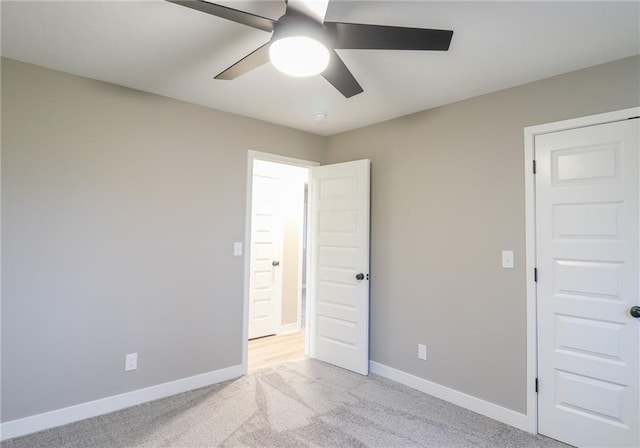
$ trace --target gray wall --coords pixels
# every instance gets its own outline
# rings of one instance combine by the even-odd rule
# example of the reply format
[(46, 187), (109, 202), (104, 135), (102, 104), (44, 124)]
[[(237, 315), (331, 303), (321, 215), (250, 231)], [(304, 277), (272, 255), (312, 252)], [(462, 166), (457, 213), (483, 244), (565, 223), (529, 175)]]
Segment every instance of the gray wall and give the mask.
[(289, 325), (297, 323), (301, 313), (299, 303), (302, 282), (301, 273), (302, 243), (304, 204), (304, 182), (291, 182), (287, 187), (287, 191), (284, 196), (287, 200), (287, 206), (284, 211), (283, 236), (283, 262), (281, 266), (283, 279), (282, 284), (282, 296), (281, 325)]
[[(251, 149), (322, 162), (324, 140), (320, 137), (157, 96), (9, 60), (2, 62), (2, 422), (240, 364), (242, 339), (243, 257), (233, 257), (233, 242), (244, 240), (247, 149)], [(123, 372), (125, 353), (139, 352), (138, 371)]]
[[(526, 411), (525, 258), (523, 127), (640, 105), (640, 58), (634, 57), (483, 96), (328, 138), (327, 163), (366, 158), (372, 159), (371, 327), (371, 358), (375, 361), (520, 412)], [(515, 270), (501, 269), (501, 249), (515, 249)], [(426, 362), (417, 359), (417, 343), (427, 344), (428, 358)]]
[[(525, 408), (525, 314), (523, 130), (525, 126), (640, 105), (640, 59), (636, 57), (491, 94), (326, 139), (141, 92), (2, 59), (2, 422), (226, 367), (240, 364), (243, 280), (242, 257), (232, 257), (232, 242), (244, 239), (247, 148), (311, 160), (335, 162), (363, 158), (372, 158), (372, 218), (371, 359), (523, 413)], [(500, 269), (500, 249), (516, 250), (516, 270)], [(138, 371), (123, 373), (124, 353), (139, 352)], [(428, 362), (416, 360), (416, 343), (428, 346)]]

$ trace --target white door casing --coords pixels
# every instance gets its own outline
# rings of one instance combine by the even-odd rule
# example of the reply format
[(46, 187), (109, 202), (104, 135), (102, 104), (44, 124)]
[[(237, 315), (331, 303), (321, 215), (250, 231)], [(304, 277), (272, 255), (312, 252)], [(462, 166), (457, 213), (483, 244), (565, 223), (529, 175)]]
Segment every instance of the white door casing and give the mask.
[(249, 339), (275, 334), (279, 325), (279, 305), (278, 301), (281, 294), (281, 270), (279, 265), (274, 266), (274, 263), (279, 263), (282, 258), (282, 246), (280, 241), (282, 232), (282, 212), (277, 199), (280, 195), (280, 178), (265, 170), (261, 170), (260, 161), (256, 161), (254, 168), (252, 205), (250, 263), (249, 326)]
[[(300, 159), (252, 150), (248, 150), (246, 172), (247, 172), (246, 205), (245, 213), (246, 213), (244, 236), (245, 247), (249, 248), (251, 243), (252, 218), (253, 200), (253, 182), (254, 162), (259, 161), (267, 161), (299, 167), (309, 168), (320, 165), (318, 162)], [(248, 370), (248, 341), (249, 337), (250, 303), (251, 263), (250, 250), (246, 250), (243, 257), (244, 271), (243, 316), (241, 345), (242, 349), (242, 370), (245, 375)], [(308, 325), (305, 329), (305, 341), (308, 341)], [(308, 347), (305, 345), (305, 352), (308, 353)], [(307, 300), (307, 310), (309, 305)]]
[(639, 209), (640, 199), (638, 144), (639, 120), (635, 119), (535, 135), (536, 184), (535, 191), (537, 281), (538, 371), (540, 386), (538, 398), (538, 432), (580, 447), (640, 446), (640, 319), (635, 319), (628, 313), (632, 305), (640, 305), (639, 259), (640, 247)]
[(355, 161), (312, 168), (309, 187), (309, 230), (310, 236), (308, 289), (310, 305), (310, 356), (364, 375), (368, 374), (369, 360), (368, 336), (369, 330), (369, 225), (370, 193), (370, 160)]

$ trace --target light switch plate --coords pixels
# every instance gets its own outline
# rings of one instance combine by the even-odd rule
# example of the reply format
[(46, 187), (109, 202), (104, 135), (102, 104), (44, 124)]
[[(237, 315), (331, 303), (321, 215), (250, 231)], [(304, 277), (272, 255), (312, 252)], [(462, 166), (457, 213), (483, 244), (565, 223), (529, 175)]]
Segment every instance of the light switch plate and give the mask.
[(513, 269), (514, 267), (514, 252), (510, 250), (503, 250), (502, 253), (502, 267), (505, 268)]
[(234, 242), (234, 256), (242, 256), (243, 250), (243, 243), (241, 242)]

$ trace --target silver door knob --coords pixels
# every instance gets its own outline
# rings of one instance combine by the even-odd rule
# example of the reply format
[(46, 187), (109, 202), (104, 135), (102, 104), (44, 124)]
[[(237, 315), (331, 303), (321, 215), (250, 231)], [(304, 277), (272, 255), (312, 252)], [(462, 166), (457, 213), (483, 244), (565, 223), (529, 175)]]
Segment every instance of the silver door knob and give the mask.
[(355, 280), (359, 280), (359, 281), (364, 279), (364, 274), (362, 273), (358, 273), (355, 278), (357, 279)]
[(630, 315), (635, 318), (640, 318), (640, 306), (632, 306), (630, 309)]
[(276, 260), (272, 261), (272, 266), (279, 266), (280, 264), (280, 262), (278, 261), (274, 261)]

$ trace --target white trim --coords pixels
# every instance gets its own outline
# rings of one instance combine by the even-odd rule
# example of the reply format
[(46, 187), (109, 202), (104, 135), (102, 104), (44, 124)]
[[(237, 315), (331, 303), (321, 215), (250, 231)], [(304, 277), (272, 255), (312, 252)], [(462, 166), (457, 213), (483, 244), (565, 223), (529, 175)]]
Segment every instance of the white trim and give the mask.
[(281, 325), (279, 328), (278, 335), (284, 335), (293, 333), (299, 330), (300, 330), (300, 319), (299, 316), (297, 322), (289, 324)]
[(525, 268), (526, 290), (526, 406), (529, 419), (529, 432), (538, 433), (537, 406), (537, 394), (535, 390), (535, 383), (537, 376), (537, 313), (536, 286), (534, 278), (534, 270), (536, 266), (535, 217), (535, 178), (533, 173), (534, 135), (529, 133), (530, 128), (524, 128), (524, 147), (525, 155), (524, 159), (525, 187)]
[(535, 391), (535, 380), (537, 376), (537, 309), (536, 288), (534, 278), (534, 269), (537, 265), (536, 260), (535, 196), (535, 177), (532, 170), (533, 162), (535, 158), (535, 139), (537, 135), (618, 121), (640, 116), (640, 106), (627, 109), (545, 124), (527, 127), (524, 130), (524, 161), (525, 183), (525, 200), (526, 278), (527, 340), (527, 414), (529, 428), (527, 431), (537, 433), (537, 395)]
[(296, 306), (296, 329), (290, 332), (301, 330), (302, 300), (304, 286), (302, 282), (304, 275), (304, 264), (303, 259), (306, 255), (305, 248), (305, 232), (306, 209), (305, 205), (306, 201), (305, 195), (310, 176), (310, 169), (306, 169), (306, 181), (301, 185), (302, 189), (302, 203), (300, 208), (301, 212), (300, 218), (298, 222), (298, 259), (297, 272), (298, 282), (300, 287), (297, 289)]
[(409, 387), (446, 401), (469, 410), (509, 425), (531, 433), (528, 416), (473, 396), (441, 385), (370, 360), (370, 372), (381, 376)]
[(306, 299), (305, 330), (305, 356), (311, 358), (315, 358), (315, 342), (310, 331), (312, 318), (311, 317), (315, 312), (314, 300), (315, 300), (313, 287), (314, 275), (312, 271), (312, 249), (314, 242), (314, 236), (313, 207), (314, 189), (313, 184), (314, 170), (310, 168), (307, 189), (307, 240), (306, 263), (307, 268), (306, 275), (306, 283), (311, 287), (305, 289)]
[(0, 440), (4, 440), (67, 424), (119, 410), (144, 403), (240, 377), (243, 373), (241, 364), (230, 367), (165, 383), (121, 394), (56, 410), (6, 422), (0, 424)]
[[(252, 201), (253, 160), (261, 160), (310, 168), (321, 164), (318, 162), (305, 160), (251, 150), (248, 150), (247, 163), (247, 180), (245, 217), (244, 268), (244, 288), (242, 336), (242, 371), (245, 375), (248, 370), (248, 344), (249, 304), (250, 264), (250, 256), (249, 258), (251, 239), (251, 223)], [(307, 339), (308, 325), (305, 329), (305, 340)]]
[(306, 272), (305, 283), (303, 286), (305, 290), (305, 317), (304, 328), (305, 332), (304, 345), (304, 352), (306, 357), (313, 357), (315, 354), (311, 346), (311, 315), (314, 310), (312, 302), (311, 289), (307, 289), (307, 284), (311, 284), (312, 273), (310, 269), (311, 263), (311, 254), (313, 227), (311, 212), (312, 188), (312, 183), (313, 169), (309, 169), (309, 175), (307, 185), (306, 212), (306, 237), (305, 246), (306, 250), (303, 250), (303, 256), (305, 256)]
[(640, 107), (633, 107), (627, 109), (609, 112), (555, 122), (532, 126), (525, 128), (525, 135), (535, 136), (536, 135), (584, 127), (597, 125), (624, 120), (631, 118), (636, 117), (640, 114)]

